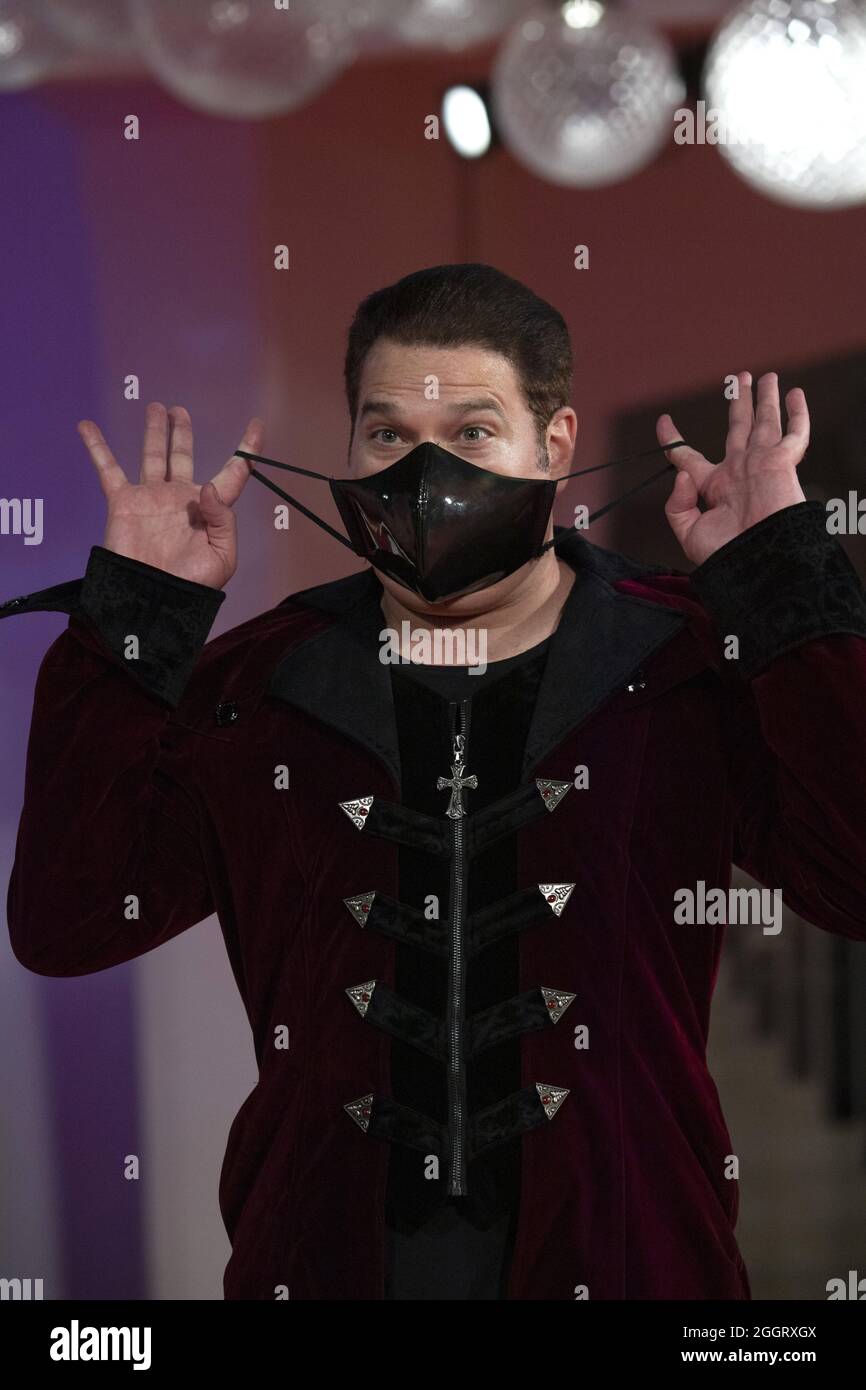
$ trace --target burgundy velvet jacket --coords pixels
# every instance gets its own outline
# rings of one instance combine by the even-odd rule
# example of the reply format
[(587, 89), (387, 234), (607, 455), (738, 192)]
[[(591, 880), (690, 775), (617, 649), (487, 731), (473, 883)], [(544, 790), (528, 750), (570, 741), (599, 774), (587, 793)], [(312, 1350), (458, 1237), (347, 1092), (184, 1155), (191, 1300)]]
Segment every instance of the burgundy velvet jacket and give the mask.
[[(425, 816), (403, 805), (389, 670), (379, 659), (380, 585), (373, 570), (301, 592), (204, 646), (222, 595), (94, 546), (84, 578), (5, 603), (1, 615), (49, 608), (71, 613), (68, 627), (45, 654), (36, 689), (22, 814), (7, 906), (14, 955), (37, 974), (71, 977), (111, 967), (150, 950), (215, 912), (252, 1028), (260, 1078), (230, 1127), (219, 1205), (233, 1246), (223, 1285), (227, 1299), (382, 1299), (383, 1205), (390, 1153), (397, 1142), (438, 1157), (449, 1182), (459, 1159), (520, 1135), (521, 1195), (509, 1299), (749, 1299), (751, 1290), (735, 1237), (738, 1184), (724, 1175), (733, 1147), (705, 1059), (711, 1001), (725, 927), (674, 922), (676, 890), (729, 886), (732, 861), (772, 889), (809, 923), (851, 939), (866, 940), (866, 595), (816, 501), (778, 512), (729, 543), (688, 576), (631, 561), (572, 534), (559, 552), (576, 571), (575, 585), (553, 638), (529, 732), (520, 788), (475, 815), (469, 798), (459, 843), (446, 815)], [(471, 951), (501, 931), (518, 933), (520, 992), (483, 1023), (520, 1036), (522, 1088), (479, 1114), (452, 1112), (444, 1125), (391, 1097), (391, 1036), (410, 1038), (447, 1061), (452, 1013), (434, 1019), (403, 1005), (393, 989), (396, 943), (412, 939), (432, 952)], [(460, 862), (516, 832), (520, 887), (476, 920), (459, 912)], [(420, 845), (451, 860), (453, 893), (436, 921), (396, 895), (399, 845)], [(539, 1016), (539, 990), (547, 984), (576, 995), (561, 1022)], [(346, 989), (374, 979), (379, 999), (347, 1002)], [(138, 659), (125, 658), (130, 633), (139, 637)], [(729, 636), (740, 639), (737, 660), (723, 654)]]

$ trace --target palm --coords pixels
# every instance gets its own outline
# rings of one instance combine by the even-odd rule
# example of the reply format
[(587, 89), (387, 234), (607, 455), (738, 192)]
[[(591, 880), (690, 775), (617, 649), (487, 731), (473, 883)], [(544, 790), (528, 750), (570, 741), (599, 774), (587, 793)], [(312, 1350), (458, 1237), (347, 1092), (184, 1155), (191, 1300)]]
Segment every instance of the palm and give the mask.
[(157, 484), (125, 485), (115, 493), (109, 505), (104, 545), (117, 553), (140, 559), (147, 555), (146, 563), (196, 582), (220, 588), (225, 579), (220, 570), (219, 554), (210, 543), (206, 527), (200, 519), (200, 485), (168, 480)]
[[(787, 394), (788, 431), (782, 434), (777, 377), (771, 372), (759, 380), (757, 410), (753, 412), (750, 374), (740, 372), (741, 397), (731, 402), (725, 458), (715, 466), (696, 450), (684, 446), (668, 452), (668, 458), (679, 470), (664, 511), (687, 558), (699, 565), (723, 545), (777, 510), (806, 500), (795, 471), (809, 442), (809, 417), (804, 394), (798, 387)], [(670, 416), (662, 415), (656, 424), (659, 443), (666, 444), (679, 437)], [(702, 513), (697, 505), (699, 496), (709, 508)]]
[[(210, 482), (201, 486), (193, 481), (192, 430), (188, 412), (177, 406), (168, 412), (157, 402), (147, 408), (139, 483), (131, 483), (114, 458), (97, 426), (92, 421), (80, 421), (79, 429), (99, 476), (108, 503), (105, 548), (191, 581), (220, 589), (234, 573), (237, 563), (236, 524), (232, 508), (249, 476), (249, 464), (234, 455)], [(250, 452), (261, 452), (264, 426), (253, 418), (239, 446)]]

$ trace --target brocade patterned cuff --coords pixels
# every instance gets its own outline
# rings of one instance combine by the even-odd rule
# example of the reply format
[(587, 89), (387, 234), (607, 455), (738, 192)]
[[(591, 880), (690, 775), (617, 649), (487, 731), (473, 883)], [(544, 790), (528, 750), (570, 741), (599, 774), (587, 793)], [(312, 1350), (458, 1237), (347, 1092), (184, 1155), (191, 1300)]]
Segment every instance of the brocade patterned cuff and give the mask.
[(774, 658), (813, 639), (837, 633), (866, 636), (866, 591), (839, 541), (827, 531), (825, 506), (819, 501), (803, 501), (777, 511), (725, 544), (689, 575), (696, 594), (713, 619), (722, 638), (735, 633), (739, 639), (738, 673), (747, 681), (766, 667)]
[[(176, 708), (226, 593), (215, 590), (97, 546), (92, 547), (84, 579), (68, 582), (0, 603), (0, 618), (27, 611), (63, 611), (93, 627), (107, 649), (141, 687)], [(137, 640), (138, 656), (133, 659), (126, 656), (131, 636)]]

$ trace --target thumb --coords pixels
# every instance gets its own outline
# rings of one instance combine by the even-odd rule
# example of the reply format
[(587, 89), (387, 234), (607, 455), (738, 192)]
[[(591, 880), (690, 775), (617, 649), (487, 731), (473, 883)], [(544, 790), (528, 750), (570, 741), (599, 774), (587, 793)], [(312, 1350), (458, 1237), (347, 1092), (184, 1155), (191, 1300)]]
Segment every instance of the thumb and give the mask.
[(672, 489), (665, 506), (665, 512), (671, 527), (678, 541), (682, 544), (692, 527), (701, 515), (698, 505), (698, 489), (694, 480), (685, 469), (677, 473)]
[(690, 510), (697, 507), (698, 499), (698, 489), (696, 483), (687, 470), (683, 469), (677, 473), (666, 507), (668, 515)]
[(220, 497), (213, 483), (209, 482), (202, 486), (199, 498), (199, 508), (208, 533), (208, 539), (211, 544), (218, 544), (233, 534), (234, 517), (231, 509)]

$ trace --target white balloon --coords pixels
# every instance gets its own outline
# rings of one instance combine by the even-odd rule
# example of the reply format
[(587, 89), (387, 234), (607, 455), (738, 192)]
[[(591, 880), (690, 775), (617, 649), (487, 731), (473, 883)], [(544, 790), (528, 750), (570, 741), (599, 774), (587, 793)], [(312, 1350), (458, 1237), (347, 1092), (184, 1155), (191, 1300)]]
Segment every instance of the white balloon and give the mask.
[(671, 45), (631, 13), (610, 9), (595, 0), (576, 0), (558, 9), (540, 4), (513, 28), (495, 62), (491, 93), (498, 127), (503, 143), (520, 163), (549, 182), (577, 187), (599, 186), (617, 181), (647, 165), (673, 133), (673, 112), (686, 95)]
[(343, 5), (331, 0), (292, 0), (287, 9), (251, 0), (129, 0), (142, 58), (157, 77), (179, 99), (192, 106), (225, 117), (266, 118), (297, 108), (321, 90), (354, 56), (355, 40)]
[(71, 46), (46, 19), (40, 6), (32, 0), (0, 0), (0, 90), (14, 90), (29, 87), (53, 73), (72, 52)]
[(715, 118), (714, 134), (720, 152), (747, 182), (780, 202), (814, 208), (842, 207), (866, 201), (866, 7), (850, 0), (753, 0), (743, 5), (721, 26), (708, 55), (704, 84), (708, 118)]

